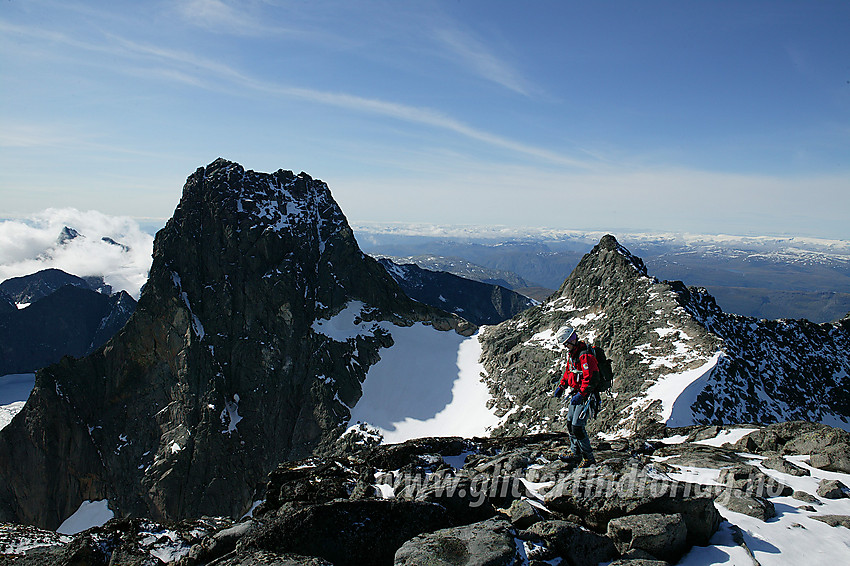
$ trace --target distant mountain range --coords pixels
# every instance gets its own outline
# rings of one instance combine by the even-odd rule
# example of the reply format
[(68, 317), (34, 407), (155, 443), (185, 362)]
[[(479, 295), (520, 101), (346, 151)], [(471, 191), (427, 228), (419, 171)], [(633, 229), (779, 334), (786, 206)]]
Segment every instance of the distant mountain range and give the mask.
[(109, 288), (100, 277), (84, 279), (56, 269), (48, 269), (26, 276), (9, 279), (0, 284), (0, 375), (31, 372), (56, 362), (66, 355), (81, 357), (99, 348), (123, 326), (135, 310), (136, 302), (130, 295), (123, 291), (113, 295), (108, 294)]
[[(649, 270), (660, 279), (678, 280), (706, 287), (725, 311), (757, 318), (805, 318), (814, 322), (836, 321), (850, 312), (850, 242), (787, 237), (756, 237), (623, 233), (617, 239), (642, 257)], [(364, 249), (367, 253), (411, 259), (422, 267), (429, 268), (428, 262), (446, 264), (463, 261), (485, 268), (516, 274), (530, 287), (556, 290), (585, 254), (605, 233), (556, 230), (511, 229), (502, 227), (456, 227), (389, 225), (361, 223), (353, 226)], [(520, 291), (509, 277), (502, 277), (507, 287)], [(539, 300), (547, 293), (538, 291), (533, 297)], [(441, 259), (427, 260), (428, 255)]]
[[(20, 308), (35, 302), (51, 294), (64, 286), (68, 285), (97, 292), (108, 295), (112, 293), (112, 288), (104, 282), (103, 277), (89, 277), (83, 278), (70, 274), (58, 269), (52, 268), (42, 270), (30, 275), (11, 278), (0, 283), (0, 296), (5, 296)], [(69, 230), (66, 226), (65, 230)]]

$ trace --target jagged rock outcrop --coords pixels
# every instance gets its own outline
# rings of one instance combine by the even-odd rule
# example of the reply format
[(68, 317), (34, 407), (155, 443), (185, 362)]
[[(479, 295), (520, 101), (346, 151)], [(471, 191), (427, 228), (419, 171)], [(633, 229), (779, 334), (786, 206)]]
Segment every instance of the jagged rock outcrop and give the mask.
[[(0, 518), (54, 528), (85, 500), (109, 500), (118, 515), (146, 516), (159, 520), (209, 515), (242, 516), (260, 492), (267, 474), (281, 461), (307, 456), (322, 443), (331, 443), (345, 428), (368, 368), (380, 359), (380, 350), (393, 344), (391, 325), (429, 324), (437, 328), (471, 334), (476, 327), (457, 317), (408, 299), (379, 263), (361, 253), (346, 219), (323, 182), (282, 170), (269, 174), (247, 171), (237, 164), (220, 159), (190, 175), (174, 215), (156, 237), (150, 275), (132, 319), (102, 349), (83, 359), (68, 358), (37, 373), (33, 394), (21, 413), (0, 433)], [(358, 335), (337, 337), (320, 324), (345, 309), (355, 313)]]
[(488, 325), (497, 324), (511, 318), (534, 304), (531, 299), (504, 287), (463, 278), (451, 273), (424, 269), (414, 264), (397, 264), (387, 258), (378, 260), (398, 283), (407, 295), (415, 300), (458, 315), (477, 325)]
[(65, 355), (84, 356), (98, 349), (123, 326), (135, 310), (136, 301), (124, 291), (109, 296), (79, 285), (64, 285), (44, 296), (39, 294), (50, 289), (40, 286), (28, 287), (29, 291), (37, 295), (27, 295), (23, 302), (34, 301), (22, 311), (15, 308), (8, 312), (0, 312), (0, 375), (15, 373), (29, 373), (58, 361)]
[(663, 426), (682, 426), (688, 424), (767, 423), (790, 419), (850, 423), (850, 320), (817, 325), (804, 320), (767, 321), (723, 313), (705, 289), (654, 279), (647, 272), (644, 263), (608, 235), (583, 258), (558, 291), (545, 302), (481, 333), (482, 357), (495, 406), (504, 422), (495, 434), (520, 434), (565, 429), (559, 418), (567, 408), (550, 394), (563, 371), (563, 349), (554, 341), (554, 334), (561, 326), (574, 326), (585, 340), (604, 348), (616, 374), (611, 397), (605, 396), (599, 416), (589, 424), (589, 430), (617, 436), (659, 433)]

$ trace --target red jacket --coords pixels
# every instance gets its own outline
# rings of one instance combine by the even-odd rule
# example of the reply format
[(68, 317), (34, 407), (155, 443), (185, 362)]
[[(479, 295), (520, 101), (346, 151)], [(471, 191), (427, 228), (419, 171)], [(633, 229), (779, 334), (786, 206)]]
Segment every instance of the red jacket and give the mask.
[(568, 388), (581, 392), (584, 397), (588, 396), (592, 377), (594, 372), (598, 372), (598, 364), (595, 356), (587, 352), (588, 345), (584, 342), (580, 341), (574, 351), (580, 354), (574, 357), (569, 353), (567, 357), (567, 366), (563, 376), (560, 382), (561, 387)]

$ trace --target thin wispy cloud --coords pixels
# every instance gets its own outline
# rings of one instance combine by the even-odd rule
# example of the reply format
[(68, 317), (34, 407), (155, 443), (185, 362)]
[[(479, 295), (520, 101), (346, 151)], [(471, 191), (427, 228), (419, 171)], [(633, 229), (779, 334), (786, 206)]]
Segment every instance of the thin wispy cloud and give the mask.
[(243, 36), (255, 36), (288, 34), (301, 35), (301, 31), (275, 26), (270, 26), (259, 17), (248, 12), (246, 8), (249, 4), (245, 2), (241, 2), (234, 6), (221, 0), (183, 0), (176, 3), (175, 8), (184, 21), (194, 26), (201, 27), (213, 32)]
[(435, 32), (434, 37), (438, 42), (448, 49), (452, 60), (459, 60), (479, 76), (525, 96), (529, 96), (531, 91), (528, 81), (512, 66), (498, 57), (480, 40), (467, 33), (452, 29), (440, 29)]
[[(353, 110), (444, 130), (489, 145), (546, 161), (557, 165), (586, 169), (597, 166), (599, 162), (591, 162), (511, 139), (480, 129), (432, 108), (413, 106), (395, 102), (343, 93), (304, 88), (258, 79), (227, 64), (186, 51), (165, 48), (113, 35), (105, 36), (111, 45), (96, 44), (90, 41), (82, 41), (60, 34), (14, 27), (15, 33), (43, 37), (46, 32), (52, 41), (65, 43), (69, 46), (86, 50), (121, 54), (130, 59), (144, 58), (155, 61), (165, 66), (155, 71), (161, 78), (208, 89), (222, 90), (219, 81), (225, 80), (234, 87)], [(133, 72), (122, 63), (120, 73)], [(153, 70), (146, 68), (143, 72), (150, 74)]]

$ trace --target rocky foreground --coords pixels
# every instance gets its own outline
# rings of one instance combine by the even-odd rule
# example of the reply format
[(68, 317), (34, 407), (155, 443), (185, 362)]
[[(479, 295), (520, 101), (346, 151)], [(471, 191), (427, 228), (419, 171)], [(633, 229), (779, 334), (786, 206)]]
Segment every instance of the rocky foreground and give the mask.
[[(850, 473), (850, 432), (804, 421), (745, 428), (691, 427), (667, 430), (664, 438), (597, 441), (597, 466), (581, 470), (558, 459), (569, 443), (564, 435), (548, 434), (507, 438), (426, 438), (395, 445), (374, 445), (367, 436), (347, 435), (328, 456), (284, 463), (270, 474), (264, 501), (242, 522), (207, 518), (164, 525), (141, 519), (118, 519), (71, 537), (10, 524), (0, 526), (0, 564), (45, 565), (106, 564), (255, 565), (445, 565), (636, 564), (647, 565), (675, 563), (697, 548), (714, 545), (724, 537), (735, 542), (715, 549), (718, 553), (756, 561), (766, 542), (751, 533), (751, 522), (768, 524), (793, 519), (794, 528), (810, 532), (812, 545), (825, 552), (817, 533), (838, 528), (837, 545), (846, 547), (850, 539), (850, 505), (846, 483)], [(794, 489), (803, 479), (810, 490)], [(843, 508), (843, 515), (821, 510)]]

